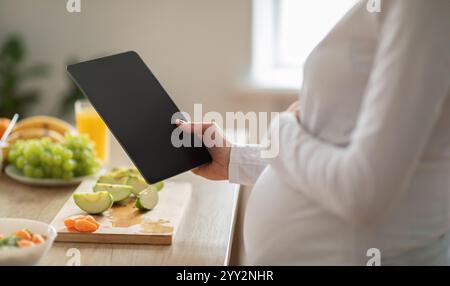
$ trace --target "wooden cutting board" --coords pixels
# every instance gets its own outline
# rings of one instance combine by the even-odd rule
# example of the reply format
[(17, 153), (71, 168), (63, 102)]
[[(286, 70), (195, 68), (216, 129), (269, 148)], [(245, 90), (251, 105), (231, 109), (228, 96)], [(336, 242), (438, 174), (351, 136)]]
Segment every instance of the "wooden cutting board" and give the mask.
[[(71, 196), (51, 223), (59, 233), (55, 241), (64, 242), (114, 243), (129, 244), (141, 244), (170, 245), (182, 220), (184, 211), (188, 204), (191, 194), (191, 185), (188, 183), (166, 182), (164, 187), (159, 193), (159, 203), (153, 210), (146, 212), (142, 212), (134, 208), (134, 198), (130, 200), (127, 204), (119, 205), (115, 205), (108, 211), (100, 215), (94, 216), (101, 226), (95, 233), (85, 233), (70, 231), (64, 226), (64, 220), (69, 217), (81, 214), (86, 215), (83, 211), (77, 207)], [(84, 181), (76, 190), (75, 193), (88, 192), (92, 192), (92, 188), (96, 181), (93, 179)]]

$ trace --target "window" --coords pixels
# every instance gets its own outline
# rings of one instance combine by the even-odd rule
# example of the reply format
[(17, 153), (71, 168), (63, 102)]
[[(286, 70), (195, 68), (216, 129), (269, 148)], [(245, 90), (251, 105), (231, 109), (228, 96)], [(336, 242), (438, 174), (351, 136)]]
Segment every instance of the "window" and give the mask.
[(357, 1), (352, 0), (253, 0), (253, 48), (252, 71), (252, 84), (259, 88), (266, 89), (284, 89), (291, 90), (298, 89), (301, 85), (303, 63), (311, 51), (339, 20)]

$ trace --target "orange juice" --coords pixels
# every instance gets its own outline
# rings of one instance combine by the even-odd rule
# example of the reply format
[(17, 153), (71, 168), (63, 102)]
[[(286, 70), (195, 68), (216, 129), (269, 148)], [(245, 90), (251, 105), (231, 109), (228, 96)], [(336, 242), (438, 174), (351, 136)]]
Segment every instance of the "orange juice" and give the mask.
[(93, 107), (85, 104), (84, 103), (85, 107), (81, 102), (80, 106), (76, 106), (76, 123), (77, 129), (80, 134), (87, 134), (94, 143), (96, 152), (98, 157), (104, 162), (106, 162), (108, 158), (108, 129), (106, 125), (101, 118), (97, 113)]

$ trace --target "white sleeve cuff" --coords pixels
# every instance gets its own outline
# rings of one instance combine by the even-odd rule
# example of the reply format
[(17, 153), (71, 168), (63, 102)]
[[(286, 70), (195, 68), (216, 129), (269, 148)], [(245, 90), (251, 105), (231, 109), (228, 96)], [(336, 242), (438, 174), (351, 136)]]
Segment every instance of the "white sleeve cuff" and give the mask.
[(249, 145), (233, 145), (231, 149), (230, 155), (229, 170), (229, 182), (246, 185), (251, 185), (255, 183), (257, 179), (266, 166), (266, 162), (262, 160), (260, 155), (261, 151), (261, 146), (259, 145), (247, 144)]

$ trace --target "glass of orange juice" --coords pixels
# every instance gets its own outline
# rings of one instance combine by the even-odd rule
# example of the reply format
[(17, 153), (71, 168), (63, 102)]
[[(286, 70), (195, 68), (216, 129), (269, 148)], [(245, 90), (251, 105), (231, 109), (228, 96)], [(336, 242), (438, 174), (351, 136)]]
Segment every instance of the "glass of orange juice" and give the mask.
[(75, 104), (75, 112), (76, 126), (79, 133), (88, 135), (95, 145), (95, 149), (98, 157), (105, 163), (107, 162), (109, 153), (109, 138), (108, 129), (106, 125), (96, 111), (92, 106), (88, 100), (78, 100)]

